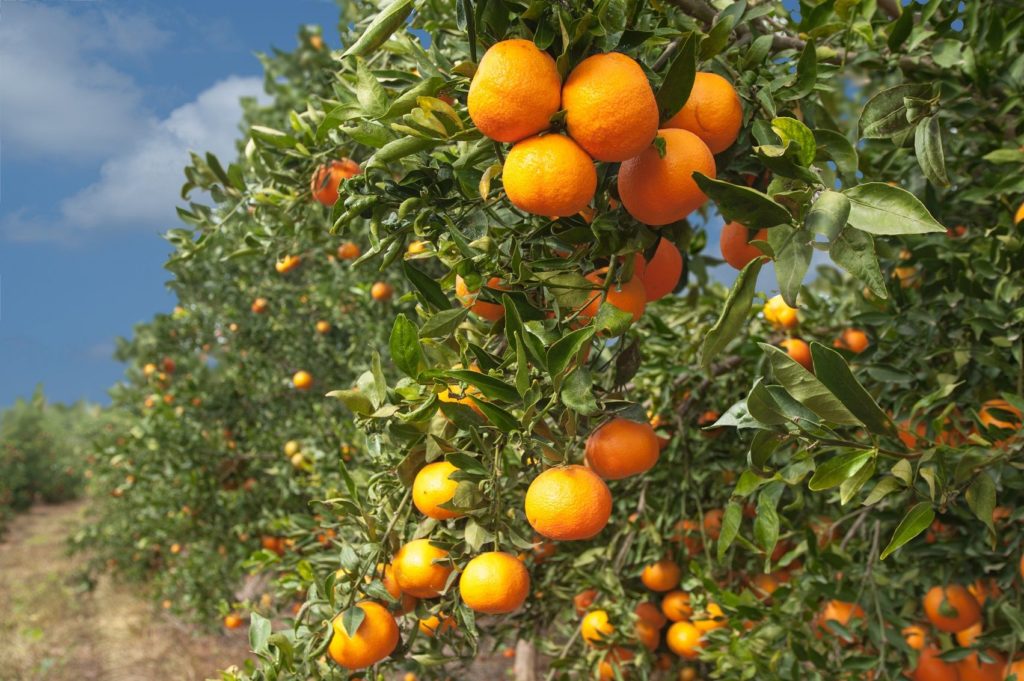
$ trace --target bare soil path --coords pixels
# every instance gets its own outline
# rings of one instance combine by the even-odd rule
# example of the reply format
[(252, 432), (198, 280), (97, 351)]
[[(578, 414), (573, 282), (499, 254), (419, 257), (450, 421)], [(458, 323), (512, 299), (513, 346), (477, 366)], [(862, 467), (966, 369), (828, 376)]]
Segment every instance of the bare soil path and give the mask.
[(67, 555), (65, 539), (84, 521), (85, 501), (52, 506), (39, 505), (14, 520), (0, 545), (0, 681), (202, 681), (215, 676), (218, 670), (244, 661), (249, 651), (244, 629), (229, 636), (200, 634), (161, 612), (131, 587), (115, 583), (105, 576), (92, 592), (82, 592), (71, 579), (83, 560)]

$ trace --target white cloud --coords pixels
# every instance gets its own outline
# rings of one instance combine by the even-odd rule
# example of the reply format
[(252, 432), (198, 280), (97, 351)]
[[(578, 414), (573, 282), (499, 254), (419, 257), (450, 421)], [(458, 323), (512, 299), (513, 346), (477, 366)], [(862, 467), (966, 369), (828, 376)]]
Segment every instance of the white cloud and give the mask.
[(133, 140), (153, 125), (152, 115), (145, 108), (141, 91), (133, 79), (104, 60), (112, 54), (137, 58), (164, 45), (171, 36), (145, 16), (116, 13), (82, 3), (71, 3), (58, 7), (31, 2), (3, 2), (0, 31), (0, 105), (4, 109), (0, 127), (5, 153), (14, 158), (56, 157), (64, 161), (80, 161), (101, 158), (126, 140)]

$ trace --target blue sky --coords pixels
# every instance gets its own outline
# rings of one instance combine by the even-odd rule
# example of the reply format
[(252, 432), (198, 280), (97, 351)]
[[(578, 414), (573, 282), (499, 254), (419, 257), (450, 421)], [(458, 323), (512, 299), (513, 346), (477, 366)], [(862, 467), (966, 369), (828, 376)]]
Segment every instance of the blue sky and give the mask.
[(124, 371), (111, 357), (115, 337), (130, 335), (132, 326), (175, 304), (164, 285), (169, 275), (162, 267), (169, 249), (159, 235), (176, 224), (175, 207), (189, 148), (228, 155), (237, 136), (238, 97), (260, 92), (261, 68), (254, 54), (275, 47), (293, 49), (300, 24), (322, 24), (327, 44), (337, 47), (337, 6), (333, 0), (221, 0), (40, 2), (0, 1), (0, 282), (0, 406), (6, 406), (42, 381), (51, 400), (106, 400), (106, 391)]

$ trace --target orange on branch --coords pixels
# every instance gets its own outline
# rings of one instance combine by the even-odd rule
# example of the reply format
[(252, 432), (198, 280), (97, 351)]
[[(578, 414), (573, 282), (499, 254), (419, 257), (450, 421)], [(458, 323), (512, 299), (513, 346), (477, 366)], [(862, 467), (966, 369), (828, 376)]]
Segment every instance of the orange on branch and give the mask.
[(752, 236), (748, 228), (738, 222), (729, 222), (723, 226), (720, 236), (720, 249), (722, 257), (733, 269), (741, 270), (751, 261), (758, 257), (766, 256), (764, 252), (749, 242), (752, 241), (768, 241), (768, 230), (763, 228), (759, 230)]
[(605, 527), (611, 514), (612, 498), (606, 484), (596, 473), (582, 466), (574, 465), (548, 469), (536, 477), (529, 486), (525, 498), (525, 513), (528, 521), (535, 531), (548, 538), (556, 540), (583, 540), (595, 536)]
[(729, 81), (715, 73), (705, 72), (697, 72), (689, 96), (682, 109), (664, 125), (668, 128), (681, 128), (696, 134), (714, 154), (720, 153), (732, 145), (737, 138), (743, 121), (743, 111), (740, 99), (735, 89)]
[(705, 203), (707, 199), (692, 177), (695, 171), (712, 178), (716, 175), (715, 159), (707, 147), (695, 134), (679, 129), (660, 129), (657, 135), (664, 141), (665, 155), (661, 156), (656, 145), (649, 146), (641, 154), (622, 163), (618, 176), (618, 193), (627, 212), (640, 222), (654, 226), (664, 225), (681, 220)]
[(459, 512), (441, 508), (442, 504), (452, 501), (459, 483), (449, 477), (459, 469), (447, 461), (442, 460), (428, 464), (417, 473), (412, 486), (412, 500), (417, 509), (426, 516), (438, 520), (445, 520), (458, 517), (464, 514)]
[(588, 437), (585, 448), (586, 460), (591, 469), (606, 480), (618, 480), (647, 471), (657, 463), (661, 451), (656, 433), (649, 423), (632, 421), (624, 418), (615, 418), (601, 426)]
[(642, 254), (638, 253), (635, 258), (634, 271), (634, 278), (639, 279), (644, 286), (647, 302), (652, 302), (658, 300), (672, 292), (679, 283), (683, 270), (683, 258), (678, 248), (670, 240), (662, 238), (659, 242), (654, 254), (649, 261), (645, 260)]
[(530, 586), (530, 576), (523, 563), (510, 554), (501, 552), (488, 552), (475, 557), (467, 564), (460, 577), (459, 586), (461, 596), (464, 603), (475, 611), (488, 614), (504, 614), (514, 612), (520, 608), (529, 594)]
[(571, 216), (583, 210), (593, 198), (597, 187), (597, 174), (592, 160), (588, 154), (571, 139), (561, 134), (549, 134), (541, 136), (530, 137), (516, 144), (508, 153), (502, 171), (502, 181), (509, 200), (514, 206), (528, 213), (551, 218)]
[(353, 636), (349, 636), (343, 625), (343, 615), (336, 616), (332, 623), (333, 634), (328, 649), (328, 655), (338, 664), (347, 669), (360, 669), (368, 667), (389, 656), (398, 644), (399, 632), (395, 619), (387, 609), (375, 602), (364, 601), (355, 605), (364, 612), (364, 618)]

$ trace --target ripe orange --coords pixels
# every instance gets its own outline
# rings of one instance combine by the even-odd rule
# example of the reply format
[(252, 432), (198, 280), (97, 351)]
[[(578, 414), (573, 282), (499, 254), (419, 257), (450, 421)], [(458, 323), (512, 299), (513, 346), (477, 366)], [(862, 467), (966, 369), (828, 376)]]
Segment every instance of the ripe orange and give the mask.
[(267, 309), (268, 305), (268, 301), (264, 298), (260, 297), (255, 299), (251, 306), (251, 311), (256, 314), (261, 314)]
[(916, 650), (923, 650), (928, 640), (926, 629), (920, 625), (910, 625), (901, 630), (901, 632), (908, 646)]
[(857, 354), (862, 353), (869, 345), (869, 340), (867, 335), (864, 331), (853, 328), (849, 328), (844, 330), (838, 338), (833, 343), (833, 347), (840, 349), (845, 349)]
[(678, 681), (696, 681), (697, 677), (697, 671), (692, 667), (685, 667), (679, 670)]
[(407, 593), (418, 598), (433, 598), (439, 596), (444, 590), (452, 569), (448, 559), (448, 551), (432, 545), (428, 539), (418, 539), (405, 544), (394, 557), (392, 564), (395, 579), (402, 592)]
[(594, 537), (604, 528), (610, 518), (612, 503), (611, 493), (603, 480), (596, 474), (583, 466), (574, 465), (548, 469), (536, 477), (529, 486), (525, 498), (525, 514), (530, 524), (536, 532), (548, 538), (558, 540), (579, 540)]
[[(479, 292), (470, 292), (463, 278), (457, 274), (455, 284), (456, 294), (463, 306), (469, 308), (471, 312), (491, 322), (495, 322), (503, 318), (505, 311), (501, 304), (478, 300)], [(491, 277), (485, 285), (489, 288), (499, 290), (505, 290), (500, 277)]]
[(293, 375), (292, 381), (295, 388), (299, 390), (307, 390), (312, 386), (313, 378), (309, 372), (302, 370), (300, 370)]
[(511, 554), (500, 552), (488, 552), (477, 556), (469, 561), (462, 573), (459, 583), (460, 594), (464, 603), (475, 611), (488, 614), (502, 614), (514, 612), (520, 608), (529, 594), (530, 586), (530, 576), (525, 566)]
[(1010, 664), (1006, 669), (1007, 679), (1011, 679), (1011, 675), (1016, 675), (1015, 681), (1024, 681), (1024, 659), (1019, 659)]
[(628, 649), (618, 646), (608, 652), (599, 665), (599, 681), (612, 681), (616, 678), (616, 669), (623, 679), (628, 679), (631, 675), (620, 668), (621, 664), (630, 662), (634, 657), (634, 653)]
[(587, 589), (573, 596), (573, 602), (576, 613), (578, 616), (582, 616), (589, 608), (593, 603), (598, 594), (597, 589)]
[(916, 668), (910, 675), (911, 681), (960, 681), (959, 673), (955, 665), (946, 662), (938, 657), (943, 652), (937, 648), (930, 646), (921, 650)]
[(664, 558), (656, 562), (648, 565), (642, 570), (641, 580), (645, 587), (656, 592), (668, 592), (678, 586), (681, 578), (681, 571), (679, 565), (670, 558)]
[(696, 659), (704, 645), (701, 631), (691, 623), (686, 621), (677, 621), (670, 627), (666, 635), (666, 642), (669, 648), (677, 655), (686, 659)]
[(357, 258), (361, 255), (361, 250), (358, 244), (351, 241), (347, 241), (339, 246), (337, 250), (337, 257), (341, 260), (353, 260)]
[(728, 80), (716, 74), (708, 72), (697, 72), (689, 97), (682, 109), (664, 125), (669, 128), (682, 128), (699, 136), (714, 154), (722, 152), (735, 142), (742, 124), (743, 116), (742, 104), (736, 91)]
[(722, 519), (725, 512), (721, 509), (711, 509), (704, 516), (703, 523), (704, 533), (710, 538), (716, 540), (719, 538), (722, 524)]
[(384, 302), (388, 301), (392, 298), (394, 290), (390, 283), (378, 281), (373, 284), (370, 291), (372, 299), (379, 302)]
[(688, 593), (680, 590), (676, 590), (670, 592), (663, 597), (661, 607), (664, 614), (668, 619), (674, 622), (683, 621), (688, 621), (692, 614), (692, 609), (690, 605), (690, 597)]
[(399, 630), (394, 618), (383, 606), (375, 602), (363, 601), (356, 605), (366, 615), (353, 636), (349, 636), (342, 623), (343, 615), (336, 616), (332, 623), (333, 634), (328, 649), (329, 656), (337, 663), (347, 669), (361, 669), (374, 664), (390, 655), (397, 645), (399, 638)]
[(767, 241), (768, 237), (767, 229), (762, 228), (751, 237), (749, 229), (740, 223), (730, 222), (723, 226), (720, 236), (720, 249), (722, 257), (729, 265), (738, 270), (742, 270), (749, 262), (758, 257), (765, 256), (765, 253), (755, 246), (750, 244), (750, 241)]
[(224, 617), (224, 627), (230, 630), (236, 629), (242, 626), (243, 620), (239, 614), (235, 613), (231, 613)]
[(654, 226), (664, 225), (681, 220), (702, 205), (708, 199), (692, 178), (693, 172), (698, 171), (709, 177), (716, 177), (715, 159), (705, 144), (694, 133), (678, 129), (660, 129), (657, 134), (665, 141), (665, 156), (661, 157), (656, 146), (649, 146), (641, 154), (622, 163), (618, 176), (618, 193), (627, 212), (640, 222)]
[(344, 158), (339, 161), (333, 161), (318, 168), (314, 173), (311, 179), (311, 191), (314, 199), (326, 206), (333, 206), (337, 201), (339, 197), (338, 189), (342, 181), (352, 178), (360, 172), (360, 165), (349, 158)]
[(498, 42), (491, 46), (482, 57), (471, 82), (467, 100), (468, 112), (474, 124), (486, 136), (500, 142), (516, 142), (547, 129), (552, 115), (559, 111), (561, 103), (561, 80), (553, 58), (529, 40), (514, 39)]
[(979, 421), (987, 428), (993, 428), (1009, 430), (1021, 430), (1022, 416), (1021, 411), (1004, 399), (997, 398), (984, 401), (979, 410)]
[(794, 327), (798, 324), (798, 316), (797, 309), (790, 307), (783, 299), (781, 295), (776, 295), (768, 300), (764, 305), (763, 312), (766, 320), (776, 328), (781, 329), (790, 329)]
[(639, 422), (617, 417), (606, 423), (590, 434), (586, 442), (585, 451), (586, 460), (591, 469), (606, 480), (618, 480), (647, 471), (657, 463), (660, 452), (659, 441), (653, 428), (648, 422)]
[(287, 255), (282, 259), (278, 260), (275, 264), (275, 270), (281, 274), (286, 273), (296, 268), (301, 263), (301, 259), (299, 256)]
[(980, 621), (961, 631), (955, 632), (955, 638), (960, 646), (965, 647), (970, 647), (974, 642), (982, 633), (982, 625)]
[(786, 350), (789, 357), (801, 365), (809, 371), (813, 372), (813, 363), (809, 346), (805, 341), (795, 338), (789, 338), (780, 342), (779, 345)]
[[(634, 323), (638, 321), (645, 310), (647, 297), (644, 285), (638, 277), (634, 276), (628, 282), (613, 284), (603, 294), (600, 290), (594, 291), (588, 303), (579, 314), (580, 319), (590, 319), (597, 316), (601, 303), (605, 302), (619, 309), (632, 315)], [(604, 287), (604, 270), (598, 270), (585, 277), (598, 288)]]
[(659, 630), (667, 624), (667, 618), (654, 602), (646, 601), (640, 603), (635, 607), (634, 611), (640, 621), (647, 623)]
[(315, 329), (317, 333), (321, 335), (325, 335), (330, 332), (331, 326), (329, 322), (322, 320), (316, 322)]
[(1003, 681), (1006, 677), (1006, 659), (992, 649), (985, 652), (994, 661), (990, 662), (983, 662), (975, 651), (955, 664), (961, 681)]
[[(923, 600), (923, 604), (926, 615), (935, 627), (946, 632), (957, 632), (965, 629), (980, 621), (981, 613), (979, 603), (963, 585), (954, 584), (944, 588), (939, 586), (934, 587), (928, 591)], [(942, 612), (944, 602), (951, 610), (948, 615)]]
[(915, 266), (903, 266), (894, 268), (893, 276), (899, 280), (900, 287), (905, 289), (914, 288), (919, 288), (921, 285), (920, 270)]
[(594, 610), (584, 616), (581, 625), (581, 636), (588, 643), (594, 645), (601, 643), (605, 637), (610, 636), (614, 631), (614, 627), (609, 621), (607, 612), (603, 610)]
[(780, 586), (780, 581), (776, 574), (768, 574), (760, 573), (751, 578), (751, 587), (755, 594), (762, 600), (768, 600)]
[(563, 107), (566, 112), (566, 124), (569, 135), (591, 156), (599, 161), (618, 162), (633, 158), (649, 147), (658, 131), (659, 112), (653, 91), (643, 70), (637, 62), (624, 54), (614, 52), (595, 55), (583, 60), (569, 75), (562, 90)]
[(385, 588), (391, 596), (399, 601), (396, 609), (399, 615), (409, 613), (416, 607), (417, 599), (413, 596), (403, 593), (395, 577), (395, 572), (392, 564), (384, 565), (379, 564), (378, 568), (382, 573), (382, 581)]
[(444, 634), (458, 626), (455, 620), (452, 616), (443, 614), (439, 615), (435, 614), (423, 619), (419, 620), (418, 627), (421, 633), (429, 638), (433, 638), (438, 634)]
[(597, 184), (597, 176), (592, 159), (571, 138), (558, 134), (530, 137), (516, 144), (507, 155), (502, 173), (504, 188), (512, 204), (526, 212), (551, 218), (570, 216), (582, 211), (594, 197)]
[(445, 520), (458, 517), (464, 514), (459, 512), (441, 508), (441, 505), (450, 502), (454, 497), (458, 482), (451, 479), (450, 475), (459, 469), (447, 461), (438, 461), (426, 465), (417, 474), (412, 485), (412, 496), (413, 502), (418, 510), (428, 517), (440, 520)]
[(706, 606), (706, 616), (698, 619), (692, 619), (693, 625), (703, 632), (709, 631), (727, 626), (727, 619), (719, 606), (713, 602), (709, 602)]
[(1014, 216), (1014, 225), (1018, 224), (1024, 220), (1024, 202), (1018, 208)]
[(819, 627), (826, 631), (830, 631), (826, 623), (833, 620), (844, 627), (848, 626), (851, 620), (856, 619), (865, 619), (865, 613), (863, 609), (859, 604), (835, 600), (831, 600), (825, 606), (821, 614), (819, 622)]
[(645, 261), (643, 255), (639, 253), (635, 256), (634, 277), (639, 279), (644, 286), (647, 302), (652, 302), (666, 296), (674, 290), (679, 282), (683, 271), (683, 258), (678, 248), (670, 240), (662, 238), (659, 242), (655, 252), (650, 261)]

